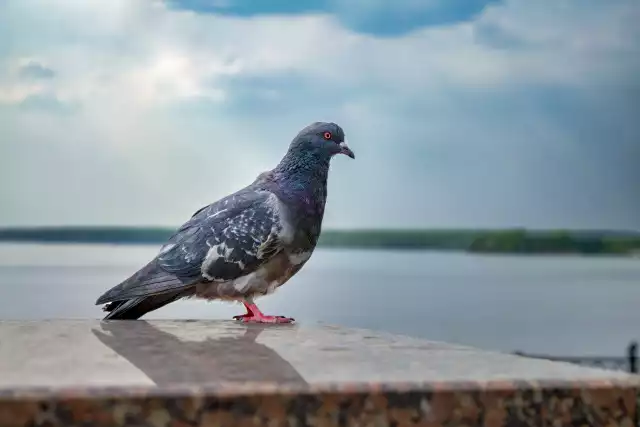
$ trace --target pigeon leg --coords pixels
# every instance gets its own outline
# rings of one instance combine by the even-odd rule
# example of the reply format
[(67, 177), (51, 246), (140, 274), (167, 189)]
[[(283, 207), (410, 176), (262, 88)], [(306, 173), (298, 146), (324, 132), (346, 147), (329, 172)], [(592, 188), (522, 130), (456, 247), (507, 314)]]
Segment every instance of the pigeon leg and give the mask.
[(281, 316), (266, 315), (262, 313), (255, 303), (243, 301), (243, 303), (247, 311), (247, 314), (234, 316), (234, 319), (239, 320), (245, 323), (292, 323), (295, 319)]
[(244, 313), (246, 314), (233, 316), (233, 319), (238, 320), (242, 320), (246, 318), (252, 317), (253, 314), (251, 310), (249, 302), (243, 301), (243, 304), (248, 312)]

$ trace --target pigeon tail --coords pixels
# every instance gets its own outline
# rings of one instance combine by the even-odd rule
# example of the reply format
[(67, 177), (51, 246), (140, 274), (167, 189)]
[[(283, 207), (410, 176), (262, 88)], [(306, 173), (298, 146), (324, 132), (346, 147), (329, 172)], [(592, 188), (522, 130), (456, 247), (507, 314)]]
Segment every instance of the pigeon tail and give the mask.
[(126, 300), (112, 302), (106, 305), (103, 310), (109, 312), (102, 320), (136, 320), (148, 312), (153, 311), (179, 299), (190, 296), (194, 291), (182, 290), (181, 291), (169, 292), (157, 295), (142, 297), (138, 297)]
[(197, 280), (182, 279), (172, 274), (165, 271), (157, 265), (156, 260), (154, 260), (141, 269), (124, 281), (110, 289), (97, 299), (96, 305), (112, 302), (120, 302), (139, 297), (146, 297), (165, 293), (169, 293), (191, 287)]

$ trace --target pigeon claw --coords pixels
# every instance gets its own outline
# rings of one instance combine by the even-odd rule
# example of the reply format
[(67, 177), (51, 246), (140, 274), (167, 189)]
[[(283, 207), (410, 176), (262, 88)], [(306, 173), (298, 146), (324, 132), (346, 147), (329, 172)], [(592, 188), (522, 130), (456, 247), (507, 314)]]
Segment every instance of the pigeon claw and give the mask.
[(251, 316), (251, 314), (247, 313), (248, 314), (238, 315), (233, 316), (233, 319), (238, 320), (243, 320), (243, 319)]

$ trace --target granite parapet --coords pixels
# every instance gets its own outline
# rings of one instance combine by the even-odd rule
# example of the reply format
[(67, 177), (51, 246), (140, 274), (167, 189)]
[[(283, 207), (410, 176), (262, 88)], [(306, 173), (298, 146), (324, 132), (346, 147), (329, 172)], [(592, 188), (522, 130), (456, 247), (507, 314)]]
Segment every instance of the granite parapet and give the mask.
[(268, 325), (246, 325), (232, 321), (129, 321), (58, 320), (52, 321), (0, 321), (0, 426), (242, 426), (247, 425), (288, 426), (636, 426), (640, 377), (624, 373), (544, 360), (371, 331), (330, 326)]

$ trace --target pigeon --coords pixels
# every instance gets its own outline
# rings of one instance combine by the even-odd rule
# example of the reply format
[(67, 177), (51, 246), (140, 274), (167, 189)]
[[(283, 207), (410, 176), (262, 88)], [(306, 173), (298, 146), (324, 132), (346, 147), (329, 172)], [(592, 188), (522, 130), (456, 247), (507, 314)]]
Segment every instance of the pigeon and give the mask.
[(327, 195), (327, 183), (330, 161), (336, 154), (343, 154), (355, 160), (355, 155), (345, 142), (345, 135), (341, 126), (331, 122), (315, 122), (301, 130), (291, 142), (287, 152), (275, 168), (260, 173), (252, 183), (234, 193), (200, 209), (171, 236), (151, 261), (125, 280), (107, 291), (97, 299), (95, 305), (104, 305), (105, 320), (137, 319), (147, 313), (184, 298), (192, 298), (241, 302), (247, 311), (244, 315), (233, 316), (236, 320), (248, 323), (292, 323), (294, 318), (264, 314), (255, 303), (257, 297), (271, 294), (299, 271), (311, 257), (320, 235)]

